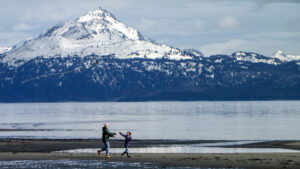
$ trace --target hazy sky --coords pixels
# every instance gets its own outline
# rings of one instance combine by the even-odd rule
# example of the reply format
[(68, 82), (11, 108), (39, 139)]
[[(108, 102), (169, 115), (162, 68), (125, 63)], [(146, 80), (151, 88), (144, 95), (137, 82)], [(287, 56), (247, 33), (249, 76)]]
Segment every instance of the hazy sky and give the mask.
[(0, 46), (10, 46), (30, 37), (35, 37), (57, 23), (63, 20), (75, 19), (81, 15), (100, 6), (109, 11), (121, 21), (129, 26), (137, 29), (144, 35), (161, 43), (165, 43), (182, 49), (189, 48), (193, 48), (198, 49), (206, 55), (217, 54), (230, 54), (233, 52), (242, 50), (255, 52), (270, 55), (280, 49), (287, 54), (300, 55), (300, 0), (287, 0), (283, 1), (279, 0), (0, 0)]

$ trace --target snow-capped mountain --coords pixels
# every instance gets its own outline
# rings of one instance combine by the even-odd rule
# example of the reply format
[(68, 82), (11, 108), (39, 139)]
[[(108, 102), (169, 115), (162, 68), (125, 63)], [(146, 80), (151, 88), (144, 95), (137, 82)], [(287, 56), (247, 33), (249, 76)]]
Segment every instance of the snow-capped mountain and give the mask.
[(192, 49), (182, 50), (166, 45), (157, 43), (145, 37), (138, 31), (125, 25), (104, 9), (99, 8), (84, 15), (75, 20), (59, 23), (37, 37), (23, 42), (0, 54), (0, 102), (37, 101), (62, 101), (119, 100), (238, 100), (261, 99), (300, 99), (300, 61), (289, 55), (282, 54), (270, 57), (251, 52), (237, 52), (230, 55), (216, 55), (205, 58), (200, 51)]
[(277, 65), (282, 63), (282, 61), (276, 58), (268, 57), (255, 53), (251, 52), (236, 52), (234, 53), (230, 56), (238, 61), (244, 61), (254, 63), (263, 63)]
[(290, 55), (286, 55), (281, 51), (279, 51), (274, 54), (275, 55), (269, 56), (263, 56), (263, 55), (251, 52), (236, 52), (231, 55), (231, 57), (235, 58), (237, 60), (242, 61), (246, 61), (254, 63), (264, 63), (276, 65), (288, 62), (292, 62), (293, 61), (297, 62), (297, 64), (300, 64), (300, 56)]
[(190, 59), (191, 57), (183, 53), (179, 50), (166, 45), (157, 44), (145, 38), (136, 30), (127, 26), (119, 21), (110, 13), (103, 9), (99, 8), (84, 15), (73, 21), (68, 21), (60, 23), (56, 25), (36, 38), (27, 41), (13, 49), (7, 54), (3, 61), (14, 66), (17, 60), (18, 64), (19, 65), (27, 61), (36, 57), (41, 56), (46, 58), (60, 56), (58, 57), (75, 56), (85, 56), (93, 54), (98, 55), (112, 55), (117, 58), (149, 58), (154, 59), (163, 57), (177, 60), (184, 59)]

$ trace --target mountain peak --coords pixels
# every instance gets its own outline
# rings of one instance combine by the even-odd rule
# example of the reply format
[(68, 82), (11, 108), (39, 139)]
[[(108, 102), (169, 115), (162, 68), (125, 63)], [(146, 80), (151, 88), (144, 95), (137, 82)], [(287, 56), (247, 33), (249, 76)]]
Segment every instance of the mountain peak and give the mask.
[(108, 34), (111, 38), (113, 34), (115, 36), (117, 35), (119, 37), (118, 40), (122, 39), (125, 40), (144, 40), (144, 37), (135, 29), (131, 28), (117, 20), (111, 13), (100, 7), (99, 8), (93, 11), (91, 11), (80, 17), (76, 20), (78, 26), (81, 26), (93, 33), (94, 35), (101, 34), (103, 35), (104, 33)]
[(280, 50), (278, 50), (275, 54), (286, 55)]
[(292, 55), (287, 55), (283, 52), (279, 50), (272, 56), (270, 57), (275, 58), (276, 58), (283, 62), (296, 61), (300, 61), (300, 56)]
[(146, 40), (136, 29), (131, 28), (119, 21), (110, 13), (102, 8), (97, 9), (89, 12), (73, 21), (68, 21), (62, 22), (56, 25), (43, 34), (42, 33), (41, 37), (45, 36), (52, 37), (56, 36), (78, 41), (85, 40), (89, 40), (95, 42), (95, 41), (99, 42), (108, 43), (115, 43), (120, 42), (126, 40)]
[(88, 22), (95, 19), (100, 20), (98, 19), (113, 18), (115, 20), (117, 19), (110, 13), (104, 9), (103, 10), (100, 6), (99, 8), (93, 11), (91, 11), (82, 16), (77, 19), (78, 22)]
[(53, 57), (70, 57), (75, 56), (84, 57), (89, 55), (110, 56), (121, 59), (143, 58), (152, 59), (156, 59), (163, 58), (179, 60), (184, 59), (193, 59), (192, 55), (167, 45), (156, 43), (143, 37), (137, 30), (126, 25), (119, 21), (110, 13), (102, 8), (97, 9), (89, 12), (75, 20), (67, 21), (59, 23), (37, 37), (30, 40), (27, 40), (23, 43), (17, 46), (10, 51), (6, 53), (2, 60), (10, 65), (18, 66), (28, 61), (37, 57), (42, 57), (46, 58)]

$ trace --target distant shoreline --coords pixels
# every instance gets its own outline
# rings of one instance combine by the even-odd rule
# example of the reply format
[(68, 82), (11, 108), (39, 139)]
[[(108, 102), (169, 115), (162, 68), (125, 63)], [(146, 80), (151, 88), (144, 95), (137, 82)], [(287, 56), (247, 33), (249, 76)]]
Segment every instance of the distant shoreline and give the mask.
[(16, 104), (21, 103), (19, 104), (26, 103), (95, 103), (99, 102), (106, 103), (123, 103), (142, 102), (140, 103), (147, 102), (234, 102), (244, 102), (267, 101), (265, 102), (272, 101), (300, 101), (300, 99), (227, 99), (221, 100), (215, 99), (217, 100), (212, 99), (194, 100), (186, 100), (182, 99), (184, 100), (67, 100), (49, 101), (6, 101), (0, 101), (0, 104)]

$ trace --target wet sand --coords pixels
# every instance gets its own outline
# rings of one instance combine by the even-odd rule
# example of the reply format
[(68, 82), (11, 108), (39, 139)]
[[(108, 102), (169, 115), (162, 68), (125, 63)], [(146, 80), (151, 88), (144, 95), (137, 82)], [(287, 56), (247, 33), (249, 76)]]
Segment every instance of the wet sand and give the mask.
[(177, 167), (183, 166), (187, 167), (201, 167), (224, 168), (252, 168), (279, 169), (286, 168), (295, 169), (300, 168), (300, 153), (278, 153), (248, 154), (132, 154), (130, 159), (125, 157), (121, 158), (119, 154), (112, 154), (112, 159), (104, 159), (104, 157), (98, 157), (96, 153), (94, 154), (78, 154), (56, 153), (0, 153), (0, 160), (57, 160), (61, 159), (84, 160), (104, 160), (113, 161), (136, 162), (149, 162), (161, 167), (168, 167), (172, 166)]
[[(112, 158), (107, 160), (112, 161), (141, 162), (150, 162), (162, 167), (169, 166), (179, 166), (202, 167), (229, 168), (264, 168), (268, 169), (275, 168), (283, 168), (300, 169), (300, 153), (256, 153), (234, 154), (213, 154), (209, 153), (205, 154), (184, 154), (180, 153), (168, 154), (154, 154), (131, 154), (131, 158), (120, 157), (120, 154), (112, 154)], [(81, 153), (75, 154), (51, 152), (49, 151), (54, 151), (70, 149), (85, 148), (96, 148), (102, 145), (99, 140), (49, 140), (45, 139), (41, 140), (6, 139), (5, 139), (0, 141), (0, 160), (56, 160), (60, 159), (91, 160), (106, 160), (102, 157), (98, 157), (97, 154), (88, 154)], [(236, 147), (270, 148), (285, 148), (299, 150), (300, 148), (300, 141), (271, 141), (269, 142), (257, 143), (245, 145), (235, 146)], [(183, 144), (215, 142), (221, 142), (219, 141), (207, 141), (203, 140), (195, 141), (184, 141), (162, 140), (136, 140), (132, 142), (132, 147), (143, 147), (164, 144)], [(119, 140), (111, 141), (112, 147), (122, 147), (123, 141)]]
[[(101, 139), (0, 139), (0, 152), (47, 152), (64, 150), (84, 148), (98, 148), (103, 146)], [(189, 144), (210, 143), (225, 142), (222, 140), (216, 140), (218, 141), (212, 140), (132, 140), (130, 147), (135, 148), (151, 146), (168, 145)], [(123, 148), (124, 144), (124, 140), (117, 140), (115, 139), (110, 141), (111, 147), (116, 148)]]

